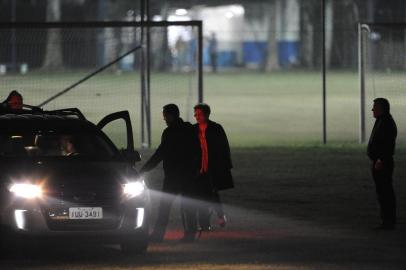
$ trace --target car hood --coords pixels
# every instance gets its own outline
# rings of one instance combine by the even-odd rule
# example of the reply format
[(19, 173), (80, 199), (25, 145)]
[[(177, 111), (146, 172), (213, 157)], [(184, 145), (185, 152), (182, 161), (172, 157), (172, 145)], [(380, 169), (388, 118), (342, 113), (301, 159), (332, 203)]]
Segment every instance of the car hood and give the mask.
[(27, 182), (36, 183), (40, 182), (45, 185), (54, 186), (54, 185), (63, 186), (85, 186), (102, 185), (121, 184), (129, 180), (137, 178), (137, 173), (129, 164), (125, 162), (72, 160), (68, 161), (52, 160), (32, 160), (28, 161), (11, 162), (13, 161), (1, 162), (0, 169), (0, 178), (3, 183), (10, 182)]

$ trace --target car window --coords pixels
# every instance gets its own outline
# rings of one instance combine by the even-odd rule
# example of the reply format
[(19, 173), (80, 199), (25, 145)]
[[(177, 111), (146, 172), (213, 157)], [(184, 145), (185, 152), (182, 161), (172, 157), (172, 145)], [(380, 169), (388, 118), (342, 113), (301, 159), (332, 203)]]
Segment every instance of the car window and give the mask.
[(121, 149), (125, 149), (127, 146), (127, 134), (122, 130), (126, 130), (126, 123), (121, 118), (111, 122), (106, 126), (102, 129), (103, 131), (109, 138), (114, 144), (117, 148)]
[(98, 157), (112, 157), (115, 153), (115, 149), (99, 135), (88, 132), (57, 132), (48, 130), (48, 131), (25, 132), (23, 133), (16, 132), (2, 133), (0, 135), (0, 155), (5, 156), (78, 156), (82, 155)]

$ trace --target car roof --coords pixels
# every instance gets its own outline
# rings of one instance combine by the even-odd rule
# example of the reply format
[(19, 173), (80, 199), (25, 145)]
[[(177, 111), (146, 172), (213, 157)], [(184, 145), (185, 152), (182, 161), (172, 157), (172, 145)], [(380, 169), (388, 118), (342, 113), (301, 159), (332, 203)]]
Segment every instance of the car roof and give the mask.
[(71, 130), (94, 129), (97, 127), (94, 124), (85, 119), (83, 115), (78, 111), (81, 114), (67, 112), (62, 110), (52, 111), (31, 111), (24, 110), (17, 112), (6, 112), (0, 113), (0, 130), (15, 130), (50, 129), (67, 129)]

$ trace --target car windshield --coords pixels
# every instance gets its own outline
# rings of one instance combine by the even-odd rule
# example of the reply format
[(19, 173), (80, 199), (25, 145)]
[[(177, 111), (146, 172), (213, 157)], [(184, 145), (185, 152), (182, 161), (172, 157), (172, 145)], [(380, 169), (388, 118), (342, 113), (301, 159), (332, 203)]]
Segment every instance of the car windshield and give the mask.
[(0, 156), (5, 157), (24, 157), (37, 156), (44, 157), (48, 156), (59, 157), (76, 157), (83, 156), (106, 157), (113, 157), (115, 153), (115, 149), (103, 138), (99, 135), (88, 132), (67, 132), (69, 131), (59, 132), (50, 130), (44, 131), (40, 131), (20, 133), (22, 132), (16, 132), (0, 133)]

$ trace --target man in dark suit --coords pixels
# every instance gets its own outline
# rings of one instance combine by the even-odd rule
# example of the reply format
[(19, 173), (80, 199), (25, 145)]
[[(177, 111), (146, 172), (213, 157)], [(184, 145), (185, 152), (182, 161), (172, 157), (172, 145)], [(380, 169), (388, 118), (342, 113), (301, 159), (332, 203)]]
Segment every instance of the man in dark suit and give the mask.
[(210, 208), (215, 209), (218, 219), (219, 226), (225, 227), (226, 220), (218, 191), (233, 188), (234, 186), (233, 179), (231, 173), (232, 164), (231, 159), (230, 149), (227, 137), (223, 127), (219, 124), (210, 120), (209, 117), (211, 112), (210, 107), (206, 104), (197, 104), (194, 108), (197, 124), (194, 125), (196, 135), (200, 143), (200, 163), (199, 175), (197, 183), (197, 198), (204, 202), (199, 204), (198, 210), (199, 222), (201, 230), (211, 230), (210, 219)]
[(159, 211), (157, 220), (151, 236), (151, 240), (157, 242), (162, 242), (168, 222), (170, 212), (173, 202), (177, 195), (182, 195), (182, 215), (184, 223), (184, 236), (182, 240), (186, 242), (190, 242), (194, 240), (196, 232), (196, 211), (193, 204), (187, 199), (194, 188), (194, 182), (197, 172), (197, 160), (198, 142), (194, 135), (194, 130), (192, 124), (183, 121), (179, 116), (179, 108), (174, 104), (168, 104), (163, 107), (163, 117), (168, 127), (163, 132), (161, 139), (161, 143), (151, 158), (145, 164), (140, 171), (142, 173), (153, 170), (162, 160), (165, 177), (164, 177), (162, 193), (160, 199)]
[(390, 105), (387, 99), (381, 98), (375, 98), (372, 110), (374, 118), (376, 119), (368, 144), (368, 155), (372, 162), (372, 174), (376, 187), (377, 197), (380, 207), (382, 222), (381, 226), (378, 227), (379, 229), (390, 230), (394, 229), (396, 224), (396, 200), (393, 188), (392, 179), (394, 167), (394, 162), (393, 157), (395, 149), (397, 130), (396, 124), (390, 113)]
[(211, 36), (209, 40), (209, 44), (208, 49), (210, 57), (210, 63), (212, 70), (213, 74), (217, 72), (217, 50), (218, 44), (215, 32), (211, 33)]

